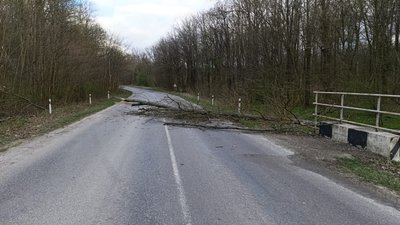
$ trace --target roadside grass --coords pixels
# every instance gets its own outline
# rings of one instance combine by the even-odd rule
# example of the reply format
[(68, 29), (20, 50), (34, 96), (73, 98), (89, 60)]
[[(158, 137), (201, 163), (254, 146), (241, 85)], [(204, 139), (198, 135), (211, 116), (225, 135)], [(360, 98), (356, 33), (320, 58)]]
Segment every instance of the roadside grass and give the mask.
[[(215, 112), (227, 112), (231, 113), (233, 112), (237, 112), (238, 108), (238, 104), (235, 100), (235, 102), (231, 101), (224, 101), (220, 99), (216, 98), (214, 100), (214, 105), (212, 105), (211, 95), (207, 97), (201, 96), (199, 102), (197, 99), (197, 95), (194, 95), (190, 93), (184, 92), (177, 92), (168, 90), (158, 87), (151, 87), (152, 90), (157, 91), (163, 92), (175, 95), (180, 97), (192, 103), (196, 104), (200, 106), (204, 109), (208, 111)], [(240, 112), (245, 113), (252, 114), (256, 111), (261, 111), (262, 106), (258, 105), (248, 105), (244, 103), (246, 102), (242, 102), (242, 111)]]
[[(353, 112), (346, 118), (348, 118), (353, 121), (367, 124), (371, 125), (375, 125), (376, 121), (376, 116), (374, 113), (362, 112)], [(381, 126), (385, 128), (396, 129), (400, 129), (400, 117), (398, 116), (385, 115), (381, 115)]]
[(217, 99), (214, 100), (214, 105), (212, 105), (211, 98), (200, 98), (199, 102), (197, 99), (197, 96), (192, 95), (188, 93), (185, 93), (173, 92), (170, 94), (174, 94), (179, 96), (188, 101), (198, 105), (202, 107), (204, 109), (208, 111), (217, 112), (231, 112), (234, 110), (233, 107), (228, 104)]
[(259, 129), (257, 128), (262, 128), (266, 126), (266, 125), (264, 122), (262, 125), (261, 121), (255, 120), (251, 120), (243, 118), (239, 120), (239, 123), (245, 126), (245, 127)]
[[(359, 177), (363, 180), (377, 185), (383, 186), (396, 192), (400, 192), (400, 177), (395, 175), (395, 173), (391, 173), (379, 167), (373, 164), (368, 164), (364, 162), (359, 159), (338, 158), (338, 165), (343, 168), (344, 168), (348, 171), (353, 173)], [(393, 163), (397, 164), (396, 167), (400, 165), (394, 161)]]
[[(19, 140), (33, 137), (44, 134), (56, 129), (61, 128), (80, 120), (86, 117), (109, 107), (115, 104), (115, 99), (99, 98), (93, 98), (92, 105), (86, 103), (77, 103), (61, 106), (53, 105), (53, 114), (49, 115), (47, 111), (43, 111), (35, 115), (25, 116), (18, 116), (10, 118), (7, 120), (0, 123), (0, 152), (6, 150)], [(124, 90), (119, 90), (112, 95), (120, 97), (129, 97), (132, 93)]]

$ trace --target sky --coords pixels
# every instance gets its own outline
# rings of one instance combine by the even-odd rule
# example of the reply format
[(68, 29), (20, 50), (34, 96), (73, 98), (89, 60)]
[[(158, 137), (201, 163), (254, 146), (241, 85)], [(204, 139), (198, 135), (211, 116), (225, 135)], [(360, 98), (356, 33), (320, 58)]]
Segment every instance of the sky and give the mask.
[(130, 48), (142, 51), (156, 43), (161, 38), (168, 34), (174, 26), (187, 17), (210, 8), (215, 4), (216, 0), (90, 0), (93, 7), (96, 21), (108, 32), (116, 36), (126, 45)]

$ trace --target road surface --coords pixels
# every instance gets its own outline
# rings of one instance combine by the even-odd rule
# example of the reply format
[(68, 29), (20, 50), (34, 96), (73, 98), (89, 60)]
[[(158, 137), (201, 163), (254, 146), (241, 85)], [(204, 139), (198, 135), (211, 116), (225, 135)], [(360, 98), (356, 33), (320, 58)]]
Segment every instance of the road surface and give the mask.
[[(198, 225), (225, 224), (229, 225), (288, 224), (320, 225), (325, 224), (351, 225), (400, 224), (400, 212), (382, 202), (368, 198), (319, 174), (303, 169), (292, 162), (289, 157), (294, 152), (276, 145), (271, 139), (258, 135), (224, 131), (214, 131), (164, 126), (163, 119), (137, 116), (126, 114), (133, 109), (129, 104), (121, 103), (65, 128), (27, 142), (0, 155), (0, 224), (38, 224), (42, 225), (85, 224), (122, 224), (152, 225), (159, 224), (174, 225), (187, 224)], [(163, 99), (164, 94), (136, 88), (132, 89), (137, 95), (152, 101)]]

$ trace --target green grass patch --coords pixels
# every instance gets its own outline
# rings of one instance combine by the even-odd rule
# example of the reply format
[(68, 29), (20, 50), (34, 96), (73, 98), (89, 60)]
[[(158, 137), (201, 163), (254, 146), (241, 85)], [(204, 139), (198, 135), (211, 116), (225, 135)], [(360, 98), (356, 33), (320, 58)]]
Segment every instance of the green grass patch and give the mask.
[[(45, 127), (44, 128), (40, 133), (48, 132), (49, 131), (60, 128), (73, 123), (82, 119), (88, 116), (105, 109), (115, 104), (115, 100), (101, 100), (97, 102), (95, 102), (91, 105), (86, 107), (78, 106), (72, 112), (68, 113), (64, 116), (58, 116), (57, 114), (52, 118), (52, 122)], [(65, 107), (64, 110), (68, 110), (68, 107)]]
[(357, 175), (363, 180), (370, 182), (374, 184), (383, 186), (395, 191), (400, 192), (400, 179), (397, 177), (387, 172), (378, 169), (373, 167), (374, 166), (367, 165), (361, 161), (357, 159), (348, 159), (342, 158), (344, 159), (337, 159), (340, 166)]
[(257, 129), (258, 128), (262, 128), (260, 121), (256, 120), (240, 119), (239, 122), (241, 124), (245, 126), (245, 127)]
[[(345, 110), (344, 115), (345, 119), (357, 122), (371, 125), (375, 125), (376, 121), (376, 116), (374, 113), (362, 112), (355, 111), (351, 112), (346, 112)], [(400, 117), (396, 116), (386, 115), (381, 115), (381, 122), (380, 126), (385, 128), (396, 129), (400, 129)]]
[(223, 102), (220, 101), (216, 99), (214, 99), (214, 105), (212, 105), (211, 97), (209, 98), (200, 98), (200, 101), (197, 100), (197, 96), (194, 96), (190, 94), (186, 93), (171, 93), (183, 98), (184, 99), (190, 102), (197, 104), (206, 110), (216, 112), (229, 112), (233, 111), (233, 107), (231, 107)]
[(313, 113), (315, 112), (315, 108), (313, 107), (295, 107), (292, 111), (299, 119), (308, 120), (314, 120), (314, 118)]

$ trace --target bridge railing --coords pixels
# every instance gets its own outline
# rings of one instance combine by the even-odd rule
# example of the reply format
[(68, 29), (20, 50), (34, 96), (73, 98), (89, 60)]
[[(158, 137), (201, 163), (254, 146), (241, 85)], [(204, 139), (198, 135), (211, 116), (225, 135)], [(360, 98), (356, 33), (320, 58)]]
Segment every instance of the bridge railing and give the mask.
[[(315, 110), (313, 115), (315, 116), (315, 125), (317, 127), (319, 118), (325, 118), (331, 120), (337, 121), (341, 123), (347, 123), (362, 126), (373, 128), (379, 131), (386, 131), (398, 134), (400, 134), (400, 130), (391, 129), (382, 127), (380, 125), (381, 116), (384, 114), (389, 115), (400, 116), (400, 112), (382, 111), (382, 98), (393, 98), (400, 99), (400, 95), (377, 94), (361, 93), (337, 92), (332, 92), (314, 91), (315, 97), (315, 102), (313, 103), (315, 106)], [(373, 125), (352, 121), (344, 118), (344, 109), (366, 112), (375, 113), (376, 120), (375, 125)], [(345, 104), (345, 96), (365, 96), (372, 97), (376, 98), (376, 109), (370, 109), (357, 107), (347, 106)], [(339, 119), (331, 116), (321, 115), (318, 110), (320, 106), (327, 107), (331, 107), (340, 109)], [(319, 100), (322, 95), (333, 95), (340, 96), (340, 105), (321, 102)]]

